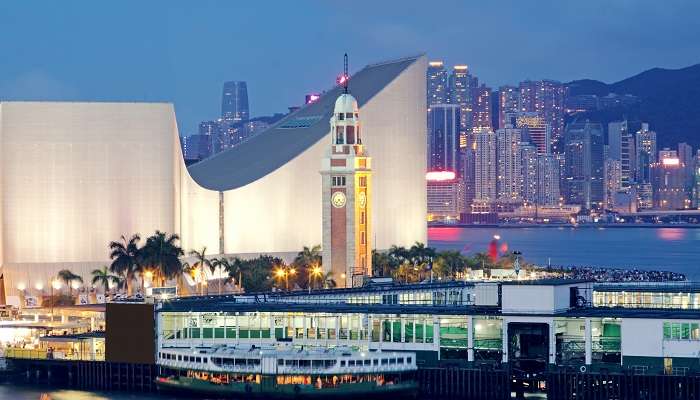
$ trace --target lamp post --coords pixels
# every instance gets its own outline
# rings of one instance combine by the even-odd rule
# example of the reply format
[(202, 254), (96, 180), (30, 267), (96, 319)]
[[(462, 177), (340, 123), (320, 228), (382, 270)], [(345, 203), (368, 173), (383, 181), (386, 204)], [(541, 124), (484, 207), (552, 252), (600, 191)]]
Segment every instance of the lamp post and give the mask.
[(316, 265), (310, 269), (309, 276), (309, 282), (308, 289), (309, 293), (311, 293), (313, 280), (314, 277), (318, 277), (322, 275), (322, 270), (320, 266)]
[(276, 277), (281, 279), (284, 278), (286, 291), (289, 291), (289, 276), (292, 275), (296, 274), (296, 270), (292, 267), (288, 266), (281, 266), (283, 267), (278, 267), (278, 268), (275, 272)]

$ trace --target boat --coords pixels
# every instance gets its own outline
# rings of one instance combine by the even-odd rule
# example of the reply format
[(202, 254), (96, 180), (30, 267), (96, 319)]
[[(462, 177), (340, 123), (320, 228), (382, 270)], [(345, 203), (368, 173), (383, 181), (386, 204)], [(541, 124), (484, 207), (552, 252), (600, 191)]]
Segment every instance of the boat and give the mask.
[(295, 398), (344, 398), (361, 396), (369, 398), (390, 395), (398, 395), (404, 398), (417, 396), (418, 384), (415, 378), (416, 364), (415, 352), (360, 351), (345, 347), (328, 348), (296, 348), (291, 346), (249, 347), (219, 345), (209, 348), (164, 348), (157, 354), (160, 371), (155, 383), (160, 391), (224, 397)]

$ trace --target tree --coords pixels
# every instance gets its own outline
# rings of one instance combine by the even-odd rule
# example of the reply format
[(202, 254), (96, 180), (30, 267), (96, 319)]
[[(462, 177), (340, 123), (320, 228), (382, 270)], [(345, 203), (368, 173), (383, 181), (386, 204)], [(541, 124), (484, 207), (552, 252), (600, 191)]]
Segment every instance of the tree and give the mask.
[(300, 271), (307, 271), (307, 275), (303, 276), (301, 274), (296, 274), (296, 282), (301, 286), (311, 287), (311, 271), (322, 265), (321, 249), (320, 245), (316, 245), (311, 247), (304, 246), (302, 250), (298, 253), (293, 262), (293, 265)]
[(193, 250), (190, 251), (189, 255), (195, 257), (197, 261), (191, 266), (198, 270), (200, 291), (200, 295), (204, 295), (204, 289), (205, 281), (206, 277), (204, 267), (212, 268), (212, 262), (206, 258), (206, 251), (207, 249), (205, 245), (201, 251)]
[(322, 276), (320, 281), (323, 283), (323, 287), (324, 289), (328, 289), (335, 288), (337, 285), (336, 281), (333, 278), (331, 270)]
[(433, 266), (433, 273), (439, 277), (444, 278), (449, 278), (454, 279), (457, 275), (459, 273), (463, 272), (468, 262), (467, 258), (458, 251), (449, 250), (438, 253)]
[(375, 276), (379, 276), (388, 277), (392, 276), (394, 272), (400, 264), (398, 261), (387, 252), (380, 252), (373, 249), (372, 252), (372, 265)]
[(243, 286), (246, 292), (269, 291), (272, 286), (272, 272), (275, 267), (284, 264), (281, 259), (267, 255), (262, 255), (262, 256), (249, 260), (242, 261), (242, 266)]
[(120, 282), (120, 278), (116, 275), (110, 274), (108, 266), (103, 266), (102, 269), (96, 269), (91, 272), (93, 277), (91, 283), (94, 285), (102, 285), (104, 289), (104, 293), (108, 293), (111, 284), (112, 284), (118, 287)]
[(222, 271), (227, 271), (227, 279), (224, 281), (234, 281), (235, 283), (237, 277), (240, 273), (240, 260), (236, 258), (237, 259), (228, 259), (224, 257), (212, 260), (212, 266), (214, 269), (219, 268), (219, 278), (218, 291), (220, 296), (222, 291), (223, 283), (220, 276)]
[(82, 277), (78, 275), (67, 269), (63, 269), (58, 272), (57, 277), (61, 280), (68, 286), (69, 290), (69, 294), (72, 298), (72, 289), (73, 291), (72, 284), (74, 282), (78, 282), (83, 283)]
[[(160, 231), (156, 231), (154, 235), (148, 237), (144, 246), (141, 251), (144, 267), (151, 267), (160, 280), (162, 286), (166, 280), (176, 278), (183, 270), (180, 258), (185, 253), (178, 244), (179, 240), (179, 236), (175, 234), (168, 235)], [(142, 275), (146, 272), (141, 270)]]
[(140, 235), (134, 234), (128, 241), (122, 234), (120, 242), (114, 241), (109, 243), (110, 253), (110, 258), (112, 262), (110, 266), (110, 271), (125, 278), (125, 285), (127, 294), (130, 295), (132, 290), (131, 283), (139, 267), (140, 255), (139, 245)]

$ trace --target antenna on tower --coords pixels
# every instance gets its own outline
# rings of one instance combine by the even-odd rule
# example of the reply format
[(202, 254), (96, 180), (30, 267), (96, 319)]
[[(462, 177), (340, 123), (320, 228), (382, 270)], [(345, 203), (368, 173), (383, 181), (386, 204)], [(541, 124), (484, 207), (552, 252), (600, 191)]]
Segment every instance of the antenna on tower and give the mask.
[(348, 67), (348, 56), (346, 52), (344, 55), (344, 69), (343, 73), (336, 78), (336, 84), (337, 84), (343, 87), (343, 90), (344, 94), (348, 94), (348, 83), (350, 76), (349, 78)]
[(348, 92), (348, 82), (349, 78), (348, 71), (348, 56), (346, 52), (344, 55), (344, 66), (343, 79), (343, 83), (344, 93), (347, 94)]

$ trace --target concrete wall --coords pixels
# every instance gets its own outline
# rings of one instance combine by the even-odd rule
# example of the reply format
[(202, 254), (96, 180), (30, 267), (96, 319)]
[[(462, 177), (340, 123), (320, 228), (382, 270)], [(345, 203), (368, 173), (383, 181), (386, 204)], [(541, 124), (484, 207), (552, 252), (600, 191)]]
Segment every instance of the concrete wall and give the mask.
[(169, 232), (177, 231), (178, 219), (175, 213), (180, 171), (177, 165), (182, 162), (173, 105), (161, 103), (2, 102), (0, 125), (0, 147), (2, 263), (4, 267), (6, 287), (13, 290), (20, 283), (32, 288), (40, 282), (47, 288), (49, 278), (62, 268), (68, 268), (88, 279), (90, 270), (108, 261), (108, 242), (137, 232), (146, 235), (158, 229)]

